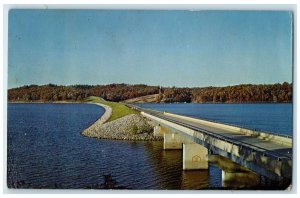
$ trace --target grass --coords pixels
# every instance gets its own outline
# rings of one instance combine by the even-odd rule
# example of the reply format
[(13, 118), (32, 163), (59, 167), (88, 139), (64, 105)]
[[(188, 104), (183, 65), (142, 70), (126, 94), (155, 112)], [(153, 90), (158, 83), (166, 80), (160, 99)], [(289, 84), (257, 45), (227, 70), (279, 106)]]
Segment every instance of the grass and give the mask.
[(107, 122), (109, 122), (125, 116), (131, 114), (138, 114), (138, 112), (137, 111), (130, 108), (120, 103), (114, 102), (110, 102), (103, 99), (99, 97), (93, 96), (91, 96), (87, 98), (86, 97), (85, 102), (91, 102), (103, 104), (111, 107), (112, 109), (112, 114)]

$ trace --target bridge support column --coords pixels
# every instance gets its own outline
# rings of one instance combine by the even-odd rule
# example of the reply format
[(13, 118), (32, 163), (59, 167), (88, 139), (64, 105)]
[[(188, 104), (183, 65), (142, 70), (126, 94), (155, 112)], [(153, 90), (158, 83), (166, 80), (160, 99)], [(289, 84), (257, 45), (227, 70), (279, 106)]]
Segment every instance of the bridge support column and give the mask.
[(162, 127), (158, 125), (154, 127), (154, 136), (159, 137), (163, 137), (164, 135), (163, 130), (162, 132)]
[(188, 144), (183, 144), (183, 170), (187, 170), (204, 169), (208, 169), (208, 149), (198, 144), (194, 143), (190, 143)]
[(175, 133), (164, 133), (164, 147), (165, 151), (167, 149), (182, 149), (182, 140), (180, 136), (181, 135), (179, 135)]

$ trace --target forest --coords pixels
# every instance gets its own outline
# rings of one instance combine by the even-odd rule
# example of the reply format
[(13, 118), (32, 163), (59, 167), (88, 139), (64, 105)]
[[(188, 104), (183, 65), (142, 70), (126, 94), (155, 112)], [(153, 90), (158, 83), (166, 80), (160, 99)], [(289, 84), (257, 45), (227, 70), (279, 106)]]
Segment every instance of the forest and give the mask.
[(288, 103), (292, 102), (292, 84), (285, 82), (281, 84), (259, 84), (261, 85), (246, 84), (222, 87), (202, 87), (186, 88), (170, 87), (150, 86), (142, 84), (131, 85), (127, 84), (91, 85), (76, 85), (66, 86), (51, 84), (37, 86), (39, 85), (28, 85), (8, 90), (8, 102), (14, 102), (22, 101), (25, 102), (44, 102), (67, 101), (83, 101), (85, 97), (94, 96), (98, 96), (104, 98), (105, 100), (117, 102), (148, 95), (157, 94), (156, 99), (156, 103), (191, 103), (189, 102), (198, 103)]

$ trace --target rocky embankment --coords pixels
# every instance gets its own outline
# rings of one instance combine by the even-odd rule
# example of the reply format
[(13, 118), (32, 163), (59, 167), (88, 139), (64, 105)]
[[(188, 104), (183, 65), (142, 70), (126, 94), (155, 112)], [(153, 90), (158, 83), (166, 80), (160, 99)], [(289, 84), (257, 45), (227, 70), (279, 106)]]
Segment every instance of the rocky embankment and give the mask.
[(97, 138), (102, 139), (125, 140), (137, 141), (138, 140), (147, 141), (160, 140), (163, 138), (159, 137), (154, 137), (153, 132), (154, 125), (148, 119), (143, 117), (139, 114), (131, 114), (115, 120), (108, 122), (106, 122), (109, 118), (111, 114), (112, 110), (109, 106), (104, 105), (100, 104), (96, 104), (105, 108), (105, 113), (92, 125), (83, 131), (82, 130), (82, 135), (89, 137)]

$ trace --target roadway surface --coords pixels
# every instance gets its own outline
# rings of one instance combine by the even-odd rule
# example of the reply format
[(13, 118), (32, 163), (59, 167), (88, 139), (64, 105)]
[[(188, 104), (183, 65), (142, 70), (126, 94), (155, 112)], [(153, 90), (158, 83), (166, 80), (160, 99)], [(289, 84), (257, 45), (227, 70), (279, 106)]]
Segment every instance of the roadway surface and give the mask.
[(199, 123), (178, 118), (164, 114), (161, 112), (147, 109), (143, 109), (132, 105), (127, 105), (136, 109), (137, 110), (142, 111), (149, 114), (154, 116), (177, 124), (200, 132), (205, 133), (218, 138), (218, 139), (222, 139), (228, 142), (248, 147), (253, 149), (253, 150), (261, 152), (278, 158), (279, 159), (292, 159), (292, 146), (286, 145), (281, 144), (274, 141), (261, 139), (257, 137), (243, 134), (229, 130), (230, 129), (223, 129), (216, 127), (211, 126), (203, 125)]

